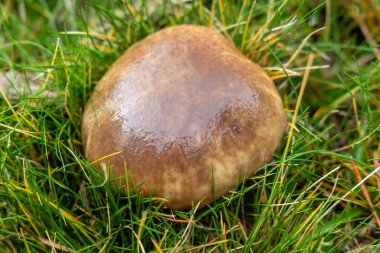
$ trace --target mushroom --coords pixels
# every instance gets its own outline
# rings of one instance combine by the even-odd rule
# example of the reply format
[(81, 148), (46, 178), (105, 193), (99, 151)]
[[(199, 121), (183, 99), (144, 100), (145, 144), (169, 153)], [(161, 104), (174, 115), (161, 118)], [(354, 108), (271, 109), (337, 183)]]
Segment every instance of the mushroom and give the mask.
[[(172, 209), (186, 209), (200, 202), (200, 206), (204, 206), (225, 194), (243, 181), (244, 177), (252, 176), (261, 166), (272, 159), (272, 154), (279, 144), (285, 129), (285, 118), (279, 93), (271, 80), (261, 68), (248, 59), (227, 39), (212, 29), (200, 26), (182, 25), (164, 29), (149, 36), (128, 49), (113, 65), (97, 85), (86, 107), (82, 124), (83, 143), (86, 157), (90, 161), (97, 161), (100, 166), (111, 166), (116, 187), (124, 188), (127, 184), (137, 186), (144, 196), (153, 196), (166, 199), (163, 206)], [(129, 176), (124, 175), (127, 170)]]

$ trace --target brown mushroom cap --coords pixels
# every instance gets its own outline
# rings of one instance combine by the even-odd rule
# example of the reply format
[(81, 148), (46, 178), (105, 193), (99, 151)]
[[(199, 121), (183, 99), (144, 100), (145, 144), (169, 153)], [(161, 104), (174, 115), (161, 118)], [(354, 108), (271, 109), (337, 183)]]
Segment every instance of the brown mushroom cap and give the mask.
[[(248, 59), (228, 40), (218, 33), (206, 27), (182, 25), (165, 29), (151, 35), (127, 50), (122, 57), (118, 59), (97, 85), (85, 110), (82, 126), (85, 154), (90, 162), (120, 151), (117, 155), (100, 160), (100, 164), (110, 164), (113, 170), (113, 177), (125, 176), (125, 164), (134, 180), (128, 180), (130, 184), (140, 185), (139, 190), (148, 197), (154, 190), (154, 196), (166, 198), (165, 206), (174, 209), (184, 209), (201, 201), (201, 207), (211, 202), (214, 196), (218, 198), (241, 183), (244, 176), (250, 176), (261, 166), (272, 158), (272, 154), (278, 145), (285, 129), (285, 120), (281, 99), (272, 81), (261, 68)], [(121, 188), (127, 183), (121, 180)]]

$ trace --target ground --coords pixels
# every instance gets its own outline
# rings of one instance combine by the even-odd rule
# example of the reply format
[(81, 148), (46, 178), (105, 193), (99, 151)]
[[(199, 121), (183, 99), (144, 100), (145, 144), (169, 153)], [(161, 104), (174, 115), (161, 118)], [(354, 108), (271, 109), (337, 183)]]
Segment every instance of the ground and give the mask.
[[(380, 171), (379, 167), (380, 139), (380, 0), (288, 1), (211, 0), (183, 1), (174, 0), (120, 1), (54, 1), (4, 0), (0, 5), (0, 252), (7, 252), (236, 252), (380, 252)], [(262, 66), (275, 83), (282, 97), (288, 121), (288, 129), (272, 161), (228, 195), (200, 210), (171, 211), (155, 208), (152, 198), (144, 198), (131, 189), (122, 191), (111, 188), (110, 182), (84, 158), (81, 140), (81, 119), (85, 105), (95, 85), (115, 60), (135, 42), (164, 27), (183, 23), (210, 26), (231, 39), (248, 58)]]

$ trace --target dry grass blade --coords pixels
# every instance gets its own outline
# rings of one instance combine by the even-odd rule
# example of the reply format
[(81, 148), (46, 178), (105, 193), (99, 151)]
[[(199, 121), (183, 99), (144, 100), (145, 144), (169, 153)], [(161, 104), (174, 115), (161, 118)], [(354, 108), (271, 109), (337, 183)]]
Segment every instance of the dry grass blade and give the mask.
[(13, 107), (12, 105), (5, 94), (2, 89), (0, 89), (0, 93), (3, 98), (6, 102), (9, 108), (12, 112), (16, 120), (18, 121), (19, 119), (16, 112)]
[[(376, 221), (378, 227), (380, 228), (380, 219), (374, 207), (373, 203), (367, 190), (364, 183), (360, 185), (360, 187), (364, 197), (366, 200), (370, 210), (373, 214)], [(362, 180), (357, 166), (355, 162), (353, 161), (351, 161), (351, 166), (353, 170), (355, 176), (358, 182), (361, 182)]]
[(41, 138), (37, 135), (35, 135), (40, 133), (31, 132), (26, 130), (24, 130), (13, 127), (5, 125), (1, 123), (0, 122), (0, 127), (6, 128), (12, 131), (20, 133), (26, 136), (32, 137), (36, 139), (37, 139)]
[[(306, 252), (375, 252), (379, 249), (380, 151), (379, 138), (380, 40), (380, 6), (377, 0), (343, 0), (331, 1), (277, 0), (261, 1), (191, 0), (82, 1), (48, 0), (32, 1), (2, 0), (0, 6), (0, 252), (39, 252), (43, 253), (68, 252), (203, 252)], [(164, 28), (183, 24), (210, 26), (232, 42), (246, 58), (264, 68), (280, 92), (289, 123), (288, 132), (273, 155), (273, 160), (261, 168), (256, 174), (221, 198), (201, 209), (195, 204), (192, 210), (162, 210), (154, 204), (159, 202), (163, 205), (165, 199), (140, 193), (125, 162), (125, 177), (111, 179), (114, 167), (104, 161), (120, 157), (117, 147), (90, 160), (85, 158), (81, 129), (84, 108), (91, 100), (91, 93), (101, 91), (95, 87), (117, 58), (139, 41)], [(244, 158), (238, 153), (231, 156), (231, 166)], [(153, 47), (176, 57), (178, 52), (166, 52), (167, 46)], [(216, 185), (230, 176), (228, 171), (224, 177), (216, 179)], [(191, 64), (177, 67), (193, 68), (197, 62), (192, 60)], [(124, 189), (115, 187), (118, 182), (127, 184)], [(157, 170), (158, 177), (171, 177)], [(154, 49), (148, 57), (156, 57)], [(155, 77), (145, 71), (148, 79)], [(206, 135), (215, 131), (207, 128)], [(216, 121), (225, 116), (217, 114)], [(187, 120), (198, 116), (192, 113)], [(355, 157), (355, 165), (348, 163)]]
[[(53, 57), (50, 65), (53, 66), (55, 65), (55, 62), (57, 57), (58, 51), (60, 44), (60, 38), (57, 38), (56, 46), (55, 49)], [(43, 87), (41, 88), (45, 88), (46, 85), (50, 79), (52, 74), (52, 71), (50, 67), (48, 70), (48, 73), (43, 84)]]
[(155, 247), (158, 253), (163, 253), (163, 252), (160, 246), (157, 241), (153, 238), (151, 238), (151, 240)]
[(132, 228), (127, 226), (127, 227), (131, 229), (132, 232), (136, 238), (138, 243), (137, 251), (140, 252), (140, 249), (142, 253), (145, 253), (146, 252), (144, 246), (139, 237), (136, 233)]
[(88, 32), (90, 33), (79, 31), (65, 31), (67, 32), (62, 32), (59, 34), (66, 35), (74, 35), (89, 36), (94, 37), (100, 39), (111, 40), (115, 40), (117, 39), (113, 36), (108, 35), (104, 34), (102, 34), (95, 32)]
[(347, 201), (346, 198), (354, 191), (358, 188), (364, 183), (371, 177), (375, 174), (379, 173), (380, 171), (380, 167), (377, 167), (377, 168), (365, 177), (365, 178), (358, 182), (358, 184), (357, 184), (341, 197), (337, 199), (340, 199), (337, 201), (327, 210), (319, 217), (317, 222), (321, 221), (326, 215), (330, 214), (331, 211), (342, 201)]
[[(310, 37), (320, 31), (326, 28), (324, 27), (323, 27), (316, 30), (311, 33), (306, 37), (304, 39), (300, 45), (288, 61), (284, 65), (285, 69), (287, 67), (295, 60), (302, 49), (307, 42)], [(311, 65), (309, 66), (308, 64), (309, 68)]]
[(25, 247), (28, 253), (31, 253), (29, 246), (26, 240), (26, 236), (25, 235), (22, 227), (20, 227), (20, 233), (23, 239)]
[[(374, 152), (373, 155), (374, 160), (373, 165), (374, 163), (374, 168), (376, 168), (380, 166), (379, 162), (379, 158), (377, 152)], [(377, 185), (379, 192), (380, 195), (380, 171), (378, 171), (377, 176)]]
[(376, 41), (373, 37), (370, 30), (365, 22), (364, 22), (362, 17), (355, 12), (353, 11), (350, 12), (351, 15), (355, 20), (358, 24), (362, 33), (373, 50), (378, 60), (380, 60), (380, 49), (379, 49)]
[[(147, 211), (143, 211), (139, 226), (137, 236), (138, 241), (141, 242), (141, 237), (145, 222), (146, 222), (147, 217), (148, 213)], [(137, 247), (138, 251), (137, 252), (139, 253), (140, 251), (140, 247)], [(144, 253), (144, 248), (142, 247), (141, 248), (141, 249)]]
[(186, 220), (171, 218), (160, 215), (155, 216), (161, 218), (162, 218), (172, 222), (179, 223), (190, 223), (194, 222), (193, 220), (189, 219), (190, 220)]
[[(191, 229), (191, 225), (192, 227), (193, 222), (189, 222), (184, 231), (182, 236), (182, 240), (178, 241), (173, 250), (173, 252), (179, 252), (182, 246), (188, 239), (190, 235)], [(194, 216), (199, 207), (200, 203), (201, 202), (199, 202), (192, 213), (190, 219), (192, 221), (194, 220)]]
[[(301, 103), (305, 89), (309, 77), (310, 71), (310, 65), (311, 67), (314, 59), (314, 55), (313, 54), (309, 56), (309, 57), (306, 70), (301, 85), (299, 94), (294, 112), (292, 120), (291, 125), (295, 126), (296, 124), (299, 108), (300, 110)], [(285, 176), (284, 170), (285, 168), (285, 160), (290, 147), (291, 141), (291, 140), (293, 136), (294, 127), (290, 128), (287, 141), (283, 155), (281, 165), (280, 167), (281, 179), (280, 183), (282, 184)]]
[(38, 237), (37, 239), (45, 245), (50, 246), (52, 249), (52, 251), (59, 250), (65, 252), (71, 252), (69, 253), (76, 252), (73, 249), (63, 246), (55, 242), (52, 242), (49, 236), (47, 230), (46, 233), (49, 239), (41, 238), (43, 237)]

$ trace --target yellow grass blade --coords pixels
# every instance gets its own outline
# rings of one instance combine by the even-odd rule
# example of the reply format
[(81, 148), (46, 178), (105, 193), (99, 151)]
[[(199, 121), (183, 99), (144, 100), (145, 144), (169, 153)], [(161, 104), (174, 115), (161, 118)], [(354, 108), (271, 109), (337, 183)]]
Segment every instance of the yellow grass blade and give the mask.
[(162, 248), (161, 250), (160, 246), (157, 241), (153, 238), (151, 238), (151, 240), (153, 243), (158, 253), (163, 253)]
[(0, 93), (3, 98), (8, 106), (12, 112), (12, 113), (15, 117), (18, 122), (19, 119), (16, 112), (10, 102), (5, 94), (2, 90), (3, 89), (0, 89)]
[(90, 163), (92, 164), (96, 164), (96, 163), (101, 161), (107, 158), (111, 157), (115, 155), (117, 155), (121, 153), (122, 153), (122, 151), (119, 151), (112, 153), (97, 159)]
[[(295, 126), (296, 124), (298, 112), (300, 107), (303, 96), (306, 86), (310, 72), (310, 68), (309, 68), (312, 64), (314, 59), (314, 55), (310, 55), (309, 59), (308, 60), (307, 67), (301, 85), (298, 98), (296, 104), (291, 124)], [(282, 184), (282, 183), (284, 179), (284, 174), (285, 162), (288, 151), (290, 147), (291, 141), (293, 134), (294, 128), (290, 128), (287, 141), (283, 155), (280, 170), (281, 175), (281, 179), (280, 183)]]

